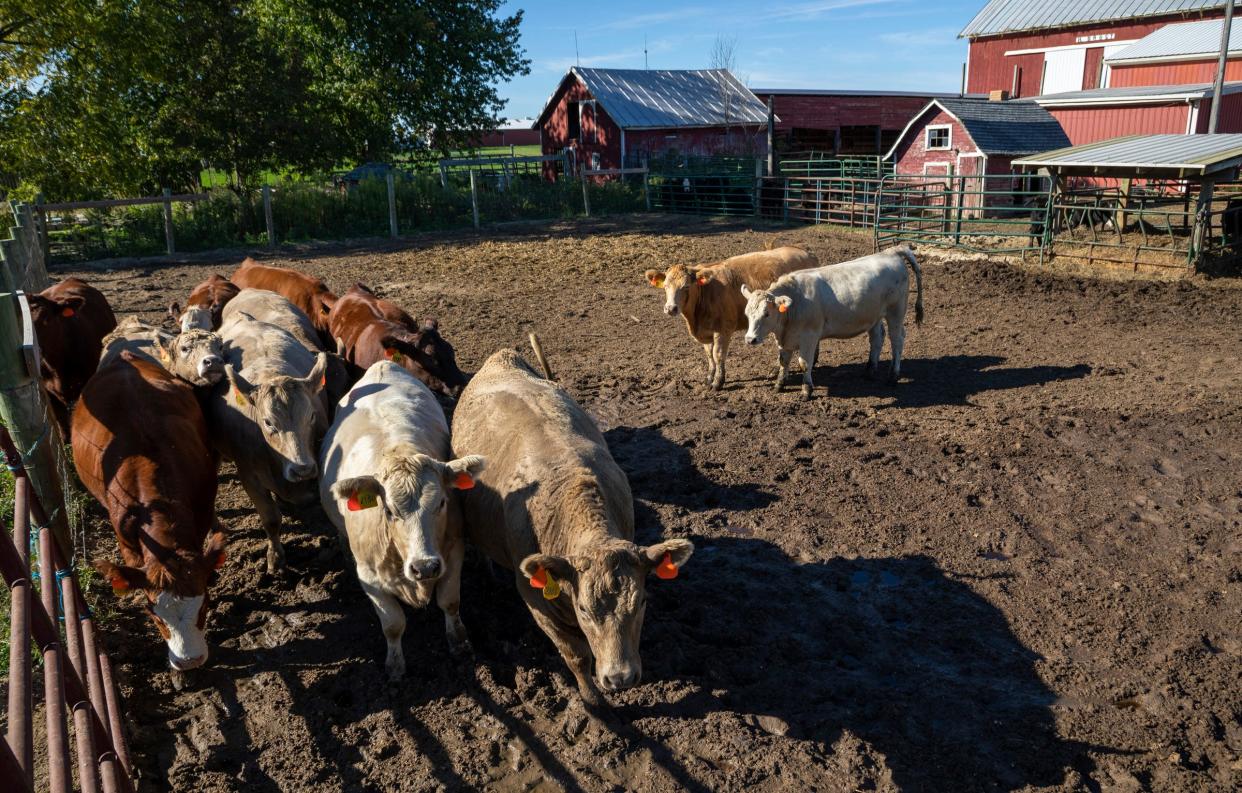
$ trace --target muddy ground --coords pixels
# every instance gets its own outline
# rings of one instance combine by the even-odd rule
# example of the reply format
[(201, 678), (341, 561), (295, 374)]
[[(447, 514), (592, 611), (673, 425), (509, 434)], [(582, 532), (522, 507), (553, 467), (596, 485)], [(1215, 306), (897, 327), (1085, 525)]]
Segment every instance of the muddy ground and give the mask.
[[(404, 642), (409, 672), (400, 686), (386, 684), (379, 624), (317, 507), (286, 519), (289, 575), (267, 577), (260, 523), (228, 468), (217, 508), (232, 537), (211, 626), (213, 662), (174, 687), (156, 632), (132, 606), (112, 626), (109, 640), (124, 680), (136, 762), (147, 790), (873, 790), (1228, 790), (1242, 783), (1242, 288), (1220, 283), (1097, 280), (986, 261), (926, 263), (927, 323), (910, 331), (903, 383), (895, 389), (862, 378), (866, 339), (823, 342), (814, 402), (769, 388), (774, 343), (750, 350), (736, 339), (724, 393), (705, 393), (703, 355), (640, 275), (646, 267), (710, 260), (759, 248), (770, 239), (803, 244), (827, 262), (870, 252), (870, 237), (822, 228), (785, 231), (659, 218), (562, 224), (424, 237), (397, 246), (323, 249), (271, 259), (324, 277), (338, 290), (361, 278), (417, 314), (437, 315), (465, 370), (537, 329), (561, 382), (595, 415), (636, 494), (639, 538), (692, 537), (698, 550), (677, 581), (650, 581), (641, 686), (612, 698), (623, 727), (588, 721), (563, 663), (520, 605), (511, 583), (475, 559), (466, 564), (463, 613), (477, 652), (473, 663), (451, 661), (436, 610), (413, 614)], [(229, 272), (236, 259), (223, 263), (137, 264), (71, 271), (100, 285), (118, 311), (154, 319), (211, 271)], [(99, 548), (111, 552), (110, 528), (94, 528)]]

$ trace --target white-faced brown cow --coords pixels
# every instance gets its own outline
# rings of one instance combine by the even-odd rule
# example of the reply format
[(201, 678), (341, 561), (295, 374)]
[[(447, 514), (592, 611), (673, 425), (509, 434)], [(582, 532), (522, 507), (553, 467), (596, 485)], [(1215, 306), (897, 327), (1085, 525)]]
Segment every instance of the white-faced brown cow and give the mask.
[(870, 341), (867, 374), (872, 377), (876, 372), (887, 324), (893, 358), (889, 379), (894, 385), (898, 382), (905, 337), (904, 321), (909, 297), (909, 276), (906, 264), (914, 271), (917, 287), (915, 322), (921, 323), (924, 315), (921, 269), (910, 248), (902, 246), (850, 261), (782, 276), (771, 288), (752, 291), (744, 287), (748, 328), (745, 338), (748, 344), (759, 345), (768, 334), (775, 335), (780, 351), (780, 363), (775, 385), (777, 391), (782, 390), (790, 358), (796, 351), (806, 364), (802, 392), (804, 398), (810, 399), (813, 387), (812, 372), (820, 341), (825, 338), (850, 338), (868, 332)]
[(648, 269), (644, 276), (651, 285), (665, 290), (664, 312), (670, 316), (680, 315), (684, 318), (689, 334), (702, 345), (708, 360), (708, 385), (715, 390), (722, 388), (725, 377), (725, 361), (733, 333), (746, 330), (745, 300), (740, 291), (743, 286), (753, 289), (765, 288), (785, 273), (818, 266), (817, 258), (802, 248), (788, 246), (731, 257), (716, 263), (701, 265), (673, 265), (664, 273)]
[(99, 364), (100, 370), (126, 351), (161, 365), (174, 375), (195, 386), (211, 386), (224, 379), (223, 341), (215, 332), (197, 329), (185, 331), (175, 336), (145, 322), (134, 316), (128, 316), (103, 341), (103, 350)]
[(457, 657), (469, 652), (468, 637), (459, 615), (461, 570), (464, 554), (460, 507), (454, 490), (473, 486), (473, 478), (483, 469), (483, 458), (474, 455), (451, 461), (448, 422), (435, 396), (422, 382), (396, 363), (382, 361), (373, 365), (339, 404), (334, 422), (322, 442), (320, 496), (326, 515), (336, 525), (353, 558), (360, 584), (376, 609), (387, 644), (386, 670), (393, 680), (404, 675), (405, 665), (401, 644), (406, 622), (401, 602), (417, 608), (428, 605), (433, 595), (444, 614), (450, 651)]
[(593, 708), (606, 705), (599, 689), (614, 691), (635, 685), (642, 675), (639, 642), (644, 615), (646, 578), (656, 569), (662, 577), (670, 577), (689, 559), (694, 547), (687, 539), (671, 539), (647, 547), (634, 544), (633, 500), (626, 475), (615, 462), (594, 422), (561, 387), (535, 374), (514, 350), (494, 353), (461, 393), (453, 418), (453, 451), (455, 456), (482, 455), (488, 462), (475, 487), (463, 494), (467, 538), (496, 563), (513, 570), (519, 591), (539, 627), (550, 637), (574, 675), (584, 701)]

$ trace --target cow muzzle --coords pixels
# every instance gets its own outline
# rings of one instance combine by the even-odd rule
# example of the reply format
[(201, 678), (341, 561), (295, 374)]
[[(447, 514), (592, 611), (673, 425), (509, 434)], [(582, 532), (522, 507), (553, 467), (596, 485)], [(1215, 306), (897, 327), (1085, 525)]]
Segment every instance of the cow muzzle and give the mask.
[(284, 469), (284, 475), (286, 480), (290, 482), (301, 482), (310, 480), (315, 478), (317, 474), (317, 467), (314, 462), (304, 463), (294, 463), (290, 462), (285, 464)]
[(600, 669), (597, 682), (601, 688), (607, 691), (618, 691), (633, 687), (641, 680), (641, 668), (635, 664), (620, 663)]
[(746, 334), (744, 338), (746, 343), (750, 345), (758, 345), (762, 340), (758, 337), (750, 334)]
[(170, 651), (168, 655), (169, 666), (176, 671), (186, 671), (201, 667), (206, 663), (208, 656), (206, 652), (195, 657), (183, 659), (176, 656)]
[(432, 581), (437, 579), (441, 576), (444, 566), (442, 560), (438, 557), (427, 557), (407, 560), (404, 566), (404, 571), (407, 578), (414, 581)]
[(213, 355), (209, 355), (200, 360), (198, 366), (198, 373), (201, 378), (212, 384), (218, 383), (224, 376), (224, 362), (219, 356)]
[(664, 313), (669, 316), (675, 316), (678, 312), (678, 307), (674, 304), (666, 304), (664, 307)]

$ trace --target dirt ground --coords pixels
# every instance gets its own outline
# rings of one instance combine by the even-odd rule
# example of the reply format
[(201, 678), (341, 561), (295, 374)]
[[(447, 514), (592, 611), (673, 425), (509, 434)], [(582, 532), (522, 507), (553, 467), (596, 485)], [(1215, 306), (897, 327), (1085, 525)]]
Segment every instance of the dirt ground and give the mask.
[[(267, 576), (260, 523), (228, 468), (217, 508), (232, 538), (210, 625), (211, 665), (174, 682), (157, 635), (136, 608), (126, 608), (109, 635), (131, 717), (133, 750), (146, 790), (905, 790), (1236, 791), (1242, 779), (1242, 295), (1236, 284), (1086, 278), (990, 261), (925, 261), (926, 323), (909, 333), (903, 383), (894, 389), (862, 378), (866, 339), (823, 342), (814, 401), (772, 391), (773, 341), (752, 350), (736, 336), (724, 392), (706, 393), (704, 355), (640, 275), (648, 267), (709, 260), (760, 248), (770, 239), (803, 244), (827, 262), (870, 252), (870, 237), (829, 229), (751, 230), (744, 224), (653, 218), (569, 223), (423, 237), (400, 245), (281, 254), (271, 261), (323, 276), (336, 289), (362, 279), (419, 315), (436, 315), (468, 371), (501, 346), (524, 346), (527, 329), (538, 330), (558, 378), (596, 417), (635, 492), (639, 538), (690, 537), (698, 550), (677, 581), (650, 580), (641, 685), (613, 697), (618, 727), (587, 719), (566, 668), (520, 604), (509, 580), (468, 559), (462, 614), (477, 652), (472, 663), (450, 660), (438, 610), (413, 613), (405, 640), (408, 675), (400, 685), (386, 684), (379, 624), (318, 507), (285, 519), (289, 575)], [(118, 311), (154, 319), (210, 272), (229, 273), (236, 260), (72, 270), (102, 288)], [(97, 548), (115, 552), (106, 523), (97, 523)]]

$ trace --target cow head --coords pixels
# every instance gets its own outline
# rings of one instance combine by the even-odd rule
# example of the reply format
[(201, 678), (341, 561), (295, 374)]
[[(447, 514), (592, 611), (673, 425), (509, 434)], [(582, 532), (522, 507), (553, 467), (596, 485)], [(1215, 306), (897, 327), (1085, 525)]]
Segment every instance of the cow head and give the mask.
[[(76, 398), (85, 382), (85, 377), (79, 378), (65, 371), (65, 361), (78, 333), (80, 315), (86, 303), (84, 296), (68, 294), (51, 297), (40, 294), (27, 295), (32, 321), (39, 344), (44, 378), (50, 391), (62, 395), (69, 401)], [(72, 380), (81, 379), (81, 382), (61, 382), (66, 378)]]
[(744, 284), (741, 288), (742, 295), (748, 300), (744, 311), (748, 322), (748, 327), (745, 337), (746, 344), (759, 345), (769, 333), (776, 333), (783, 322), (792, 303), (792, 298), (784, 295), (775, 295), (767, 290), (751, 290)]
[[(430, 389), (451, 399), (456, 399), (468, 380), (457, 365), (454, 348), (439, 334), (437, 319), (429, 318), (422, 323), (417, 333), (411, 333), (402, 328), (394, 327), (380, 339), (388, 358), (397, 362), (425, 383)], [(392, 352), (400, 353), (399, 360)]]
[(665, 293), (664, 312), (671, 317), (684, 312), (687, 300), (694, 291), (711, 279), (710, 271), (696, 267), (677, 264), (672, 266), (663, 275), (657, 270), (650, 269), (645, 272), (645, 279), (652, 286), (663, 289)]
[(408, 456), (390, 456), (382, 460), (377, 474), (348, 478), (335, 483), (331, 489), (342, 513), (377, 509), (392, 536), (397, 539), (398, 547), (404, 545), (402, 570), (406, 578), (415, 582), (431, 582), (439, 578), (445, 569), (442, 553), (446, 541), (449, 490), (473, 488), (474, 479), (484, 466), (484, 457), (469, 456), (444, 463), (423, 454)]
[(617, 539), (593, 549), (589, 555), (565, 557), (535, 553), (522, 560), (520, 568), (523, 575), (533, 578), (541, 567), (562, 585), (562, 593), (568, 591), (579, 627), (585, 635), (595, 660), (595, 675), (598, 686), (607, 691), (621, 690), (637, 684), (641, 678), (640, 638), (645, 609), (645, 583), (647, 576), (663, 563), (667, 553), (672, 565), (681, 567), (693, 553), (693, 543), (683, 539), (668, 540), (651, 546), (638, 546), (628, 541)]
[(278, 458), (281, 474), (287, 482), (296, 483), (314, 479), (318, 472), (314, 447), (314, 436), (324, 417), (319, 394), (325, 385), (328, 353), (320, 353), (307, 377), (276, 376), (261, 384), (251, 384), (234, 367), (226, 364), (225, 371), (230, 387), (227, 399), (257, 424), (269, 448)]
[(203, 553), (176, 551), (169, 558), (148, 564), (145, 569), (114, 564), (106, 560), (95, 560), (94, 567), (109, 582), (116, 593), (141, 592), (145, 598), (145, 608), (167, 645), (169, 663), (172, 668), (183, 671), (202, 666), (208, 658), (208, 648), (205, 637), (205, 620), (210, 607), (209, 585), (214, 581), (215, 571), (225, 562), (225, 534), (215, 531)]
[(158, 331), (153, 332), (153, 338), (163, 364), (172, 374), (197, 386), (213, 385), (225, 377), (225, 365), (223, 355), (223, 342), (220, 336), (208, 330), (195, 329), (186, 331), (166, 342), (164, 336)]
[(176, 322), (183, 331), (187, 331), (197, 329), (210, 331), (218, 326), (218, 311), (213, 316), (213, 311), (210, 307), (198, 305), (189, 305), (182, 311), (179, 303), (175, 301), (170, 304), (168, 311), (169, 316)]

